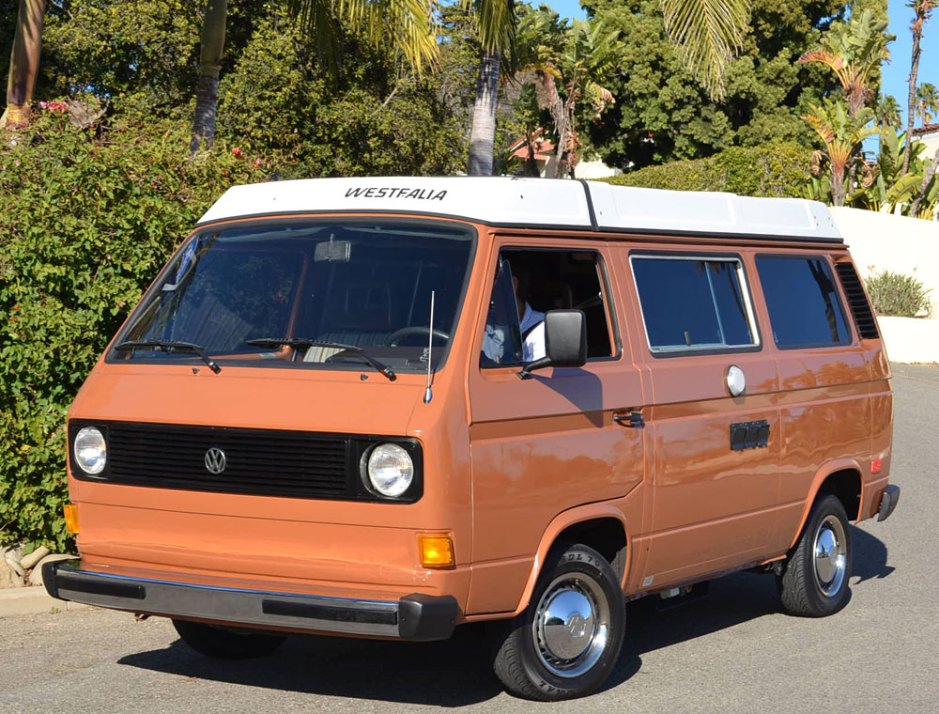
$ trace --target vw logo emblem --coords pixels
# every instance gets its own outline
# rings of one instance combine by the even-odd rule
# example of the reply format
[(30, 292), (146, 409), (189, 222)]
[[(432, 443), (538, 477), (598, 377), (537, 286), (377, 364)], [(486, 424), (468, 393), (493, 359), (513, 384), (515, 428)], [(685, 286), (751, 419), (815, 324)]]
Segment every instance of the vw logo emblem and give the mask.
[(216, 447), (212, 447), (206, 451), (204, 459), (205, 468), (211, 473), (217, 475), (225, 471), (227, 464), (227, 459), (224, 451)]

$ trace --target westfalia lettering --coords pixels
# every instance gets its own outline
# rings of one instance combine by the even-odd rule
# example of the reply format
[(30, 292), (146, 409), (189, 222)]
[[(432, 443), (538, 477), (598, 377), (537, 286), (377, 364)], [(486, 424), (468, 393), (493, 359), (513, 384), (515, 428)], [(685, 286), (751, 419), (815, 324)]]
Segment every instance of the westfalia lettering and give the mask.
[(446, 190), (435, 191), (430, 189), (386, 188), (371, 187), (369, 188), (349, 188), (344, 196), (348, 197), (381, 198), (403, 198), (423, 200), (443, 200), (447, 194)]

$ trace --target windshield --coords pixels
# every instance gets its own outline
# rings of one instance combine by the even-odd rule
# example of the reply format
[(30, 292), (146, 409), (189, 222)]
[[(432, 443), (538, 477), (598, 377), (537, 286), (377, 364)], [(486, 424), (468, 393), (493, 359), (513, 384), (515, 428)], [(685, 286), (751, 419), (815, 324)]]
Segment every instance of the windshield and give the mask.
[(190, 361), (209, 358), (242, 366), (383, 370), (420, 372), (439, 367), (445, 357), (458, 315), (473, 246), (472, 232), (430, 222), (286, 222), (203, 232), (190, 239), (171, 262), (160, 283), (138, 307), (108, 358), (113, 361), (129, 360)]

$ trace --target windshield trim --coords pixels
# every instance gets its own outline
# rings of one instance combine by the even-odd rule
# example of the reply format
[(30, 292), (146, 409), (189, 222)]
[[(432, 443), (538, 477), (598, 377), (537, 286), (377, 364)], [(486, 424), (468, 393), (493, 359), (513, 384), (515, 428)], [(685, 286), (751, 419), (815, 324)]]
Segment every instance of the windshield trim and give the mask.
[[(479, 232), (476, 226), (466, 220), (430, 217), (425, 214), (391, 216), (351, 214), (338, 212), (302, 215), (266, 214), (262, 216), (240, 217), (198, 225), (176, 248), (133, 308), (122, 326), (106, 348), (104, 362), (110, 365), (153, 365), (170, 366), (177, 365), (191, 367), (193, 360), (202, 361), (196, 354), (177, 353), (172, 360), (163, 355), (158, 358), (149, 358), (139, 355), (130, 360), (123, 359), (116, 346), (128, 340), (128, 335), (143, 313), (162, 291), (161, 286), (166, 282), (173, 266), (190, 245), (204, 236), (217, 235), (229, 228), (246, 228), (253, 224), (274, 226), (307, 225), (313, 223), (372, 224), (379, 222), (383, 225), (419, 225), (433, 231), (434, 227), (461, 230), (468, 238), (470, 243), (462, 287), (456, 303), (454, 328), (449, 343), (444, 347), (442, 357), (432, 373), (440, 373), (447, 365), (455, 335), (465, 321), (464, 308), (479, 245)], [(221, 366), (283, 369), (303, 371), (361, 372), (354, 363), (284, 363), (279, 360), (261, 359), (253, 352), (245, 356), (225, 357)], [(398, 375), (426, 375), (426, 370), (399, 370)]]

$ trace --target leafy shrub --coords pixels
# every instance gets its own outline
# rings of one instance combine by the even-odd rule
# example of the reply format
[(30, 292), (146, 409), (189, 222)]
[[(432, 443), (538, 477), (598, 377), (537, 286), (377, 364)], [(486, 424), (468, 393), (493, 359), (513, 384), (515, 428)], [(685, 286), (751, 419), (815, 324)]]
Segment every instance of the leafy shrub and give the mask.
[(616, 185), (692, 191), (723, 191), (749, 196), (788, 197), (804, 197), (809, 180), (811, 151), (794, 144), (782, 144), (749, 148), (731, 148), (708, 158), (673, 162), (619, 175), (605, 180)]
[(219, 134), (267, 156), (287, 158), (285, 178), (304, 177), (381, 175), (386, 176), (449, 175), (465, 166), (464, 128), (442, 102), (434, 74), (416, 78), (401, 73), (392, 56), (371, 48), (351, 35), (340, 35), (343, 50), (356, 60), (331, 74), (317, 60), (295, 26), (273, 17), (263, 20), (231, 72), (224, 75), (219, 84)]
[(883, 315), (909, 317), (928, 316), (931, 312), (931, 303), (929, 297), (930, 290), (924, 287), (920, 281), (911, 276), (885, 270), (868, 278), (865, 283), (876, 313)]
[(264, 180), (266, 173), (241, 151), (218, 150), (189, 159), (187, 131), (170, 125), (118, 126), (106, 131), (75, 127), (68, 112), (45, 110), (28, 130), (0, 144), (0, 543), (25, 540), (62, 548), (67, 540), (60, 514), (66, 496), (64, 423), (67, 407), (100, 353), (165, 260), (212, 201), (232, 184)]

